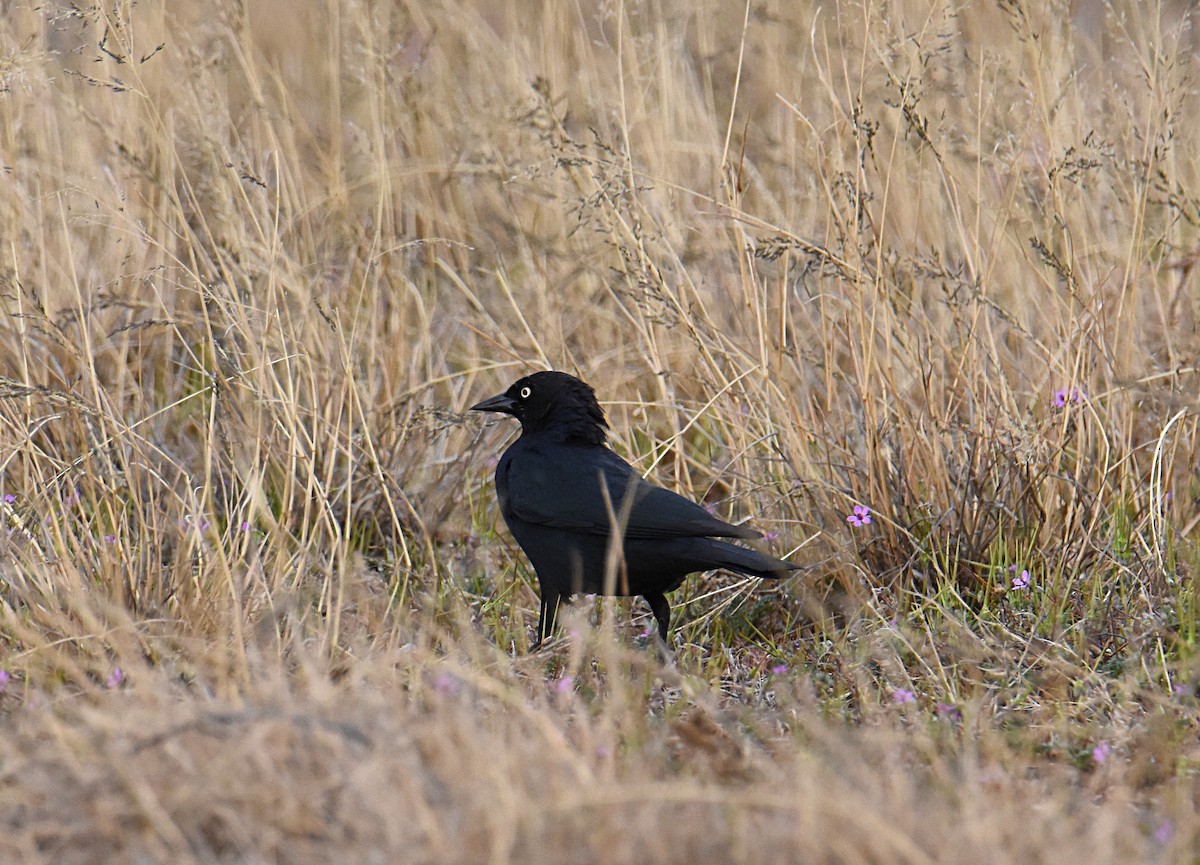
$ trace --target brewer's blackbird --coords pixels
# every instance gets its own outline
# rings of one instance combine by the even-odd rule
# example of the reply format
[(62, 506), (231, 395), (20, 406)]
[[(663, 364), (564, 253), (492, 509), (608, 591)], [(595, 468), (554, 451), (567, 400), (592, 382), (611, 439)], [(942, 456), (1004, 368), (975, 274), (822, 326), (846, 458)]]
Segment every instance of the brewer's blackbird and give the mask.
[[(510, 530), (533, 565), (540, 583), (541, 603), (535, 650), (554, 633), (558, 605), (576, 593), (645, 597), (657, 621), (659, 637), (666, 643), (671, 610), (663, 593), (677, 589), (688, 573), (719, 569), (762, 578), (779, 578), (798, 566), (715, 538), (757, 538), (761, 533), (721, 521), (699, 505), (642, 479), (632, 467), (605, 445), (607, 421), (591, 387), (572, 375), (550, 371), (536, 373), (516, 381), (506, 392), (472, 406), (471, 410), (511, 414), (521, 422), (521, 436), (504, 452), (495, 471), (496, 487), (502, 513)], [(616, 526), (623, 528), (621, 550), (610, 550), (610, 539)]]

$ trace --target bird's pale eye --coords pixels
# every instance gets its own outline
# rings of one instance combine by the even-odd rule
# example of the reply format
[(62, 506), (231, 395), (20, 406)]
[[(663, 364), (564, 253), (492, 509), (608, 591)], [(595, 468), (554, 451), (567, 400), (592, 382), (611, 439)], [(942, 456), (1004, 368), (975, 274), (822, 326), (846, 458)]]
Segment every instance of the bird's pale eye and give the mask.
[(528, 399), (532, 392), (530, 386), (525, 386), (521, 388), (519, 395), (521, 399)]

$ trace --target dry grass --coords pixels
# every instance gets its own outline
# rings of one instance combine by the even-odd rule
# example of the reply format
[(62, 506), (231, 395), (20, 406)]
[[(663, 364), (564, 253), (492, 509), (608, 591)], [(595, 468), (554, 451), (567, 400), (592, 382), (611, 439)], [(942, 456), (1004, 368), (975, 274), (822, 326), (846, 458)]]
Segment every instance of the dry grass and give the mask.
[[(1184, 3), (683, 3), (139, 2), (7, 4), (0, 18), (0, 488), (6, 537), (0, 537), (0, 857), (6, 862), (1195, 862), (1200, 858), (1197, 543), (1200, 538), (1200, 157), (1194, 36)], [(537, 603), (526, 564), (498, 521), (489, 469), (511, 431), (462, 412), (523, 372), (550, 365), (596, 384), (623, 453), (647, 472), (771, 533), (804, 571), (783, 588), (695, 578), (678, 596), (678, 665), (664, 669), (644, 646), (645, 610), (619, 601), (580, 605), (562, 649), (525, 656)], [(846, 524), (854, 504), (873, 509), (869, 527)]]

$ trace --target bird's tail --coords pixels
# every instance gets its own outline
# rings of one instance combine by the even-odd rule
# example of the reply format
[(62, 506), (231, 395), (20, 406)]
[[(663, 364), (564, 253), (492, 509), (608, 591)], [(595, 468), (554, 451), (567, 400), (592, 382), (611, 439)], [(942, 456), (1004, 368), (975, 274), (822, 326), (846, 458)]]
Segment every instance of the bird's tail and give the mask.
[(766, 579), (777, 579), (785, 577), (800, 566), (764, 554), (755, 550), (720, 541), (712, 541), (717, 548), (718, 567), (740, 574)]

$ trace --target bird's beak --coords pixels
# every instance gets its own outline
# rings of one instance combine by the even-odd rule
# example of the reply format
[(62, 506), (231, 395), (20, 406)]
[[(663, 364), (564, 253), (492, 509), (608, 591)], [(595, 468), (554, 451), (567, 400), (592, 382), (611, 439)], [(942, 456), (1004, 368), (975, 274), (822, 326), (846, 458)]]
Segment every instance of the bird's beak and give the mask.
[(470, 410), (474, 411), (497, 412), (510, 414), (515, 414), (515, 401), (506, 394), (502, 393), (471, 406)]

